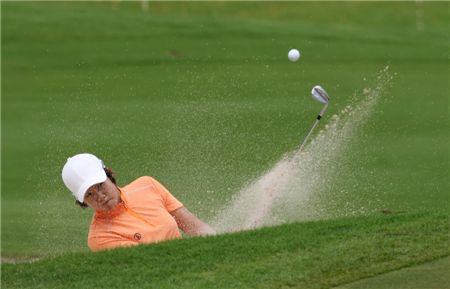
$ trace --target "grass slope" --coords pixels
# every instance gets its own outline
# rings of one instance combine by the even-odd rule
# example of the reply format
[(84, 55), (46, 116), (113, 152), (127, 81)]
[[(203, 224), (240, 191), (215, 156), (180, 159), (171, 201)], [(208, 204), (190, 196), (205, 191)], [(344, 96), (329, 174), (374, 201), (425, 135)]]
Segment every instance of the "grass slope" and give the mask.
[(376, 216), (304, 223), (300, 223), (212, 237), (187, 239), (97, 253), (74, 253), (30, 264), (2, 265), (2, 285), (6, 288), (203, 288), (327, 288), (396, 269), (421, 263), (441, 257), (449, 255), (449, 215), (444, 215), (427, 213), (390, 216)]

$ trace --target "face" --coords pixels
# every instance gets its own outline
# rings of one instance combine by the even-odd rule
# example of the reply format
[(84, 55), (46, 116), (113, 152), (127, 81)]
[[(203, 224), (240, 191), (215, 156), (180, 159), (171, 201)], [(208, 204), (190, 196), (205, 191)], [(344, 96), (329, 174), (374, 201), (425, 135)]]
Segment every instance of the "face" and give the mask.
[(93, 185), (87, 191), (84, 198), (84, 203), (90, 207), (97, 211), (108, 211), (114, 208), (119, 203), (120, 199), (120, 192), (114, 183), (108, 178), (107, 178), (105, 182)]

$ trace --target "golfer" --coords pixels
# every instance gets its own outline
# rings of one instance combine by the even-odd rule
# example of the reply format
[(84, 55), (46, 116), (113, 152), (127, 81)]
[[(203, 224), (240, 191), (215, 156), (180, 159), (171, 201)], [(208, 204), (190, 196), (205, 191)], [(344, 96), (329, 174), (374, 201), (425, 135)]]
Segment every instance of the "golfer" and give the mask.
[(82, 153), (68, 159), (62, 170), (62, 178), (64, 183), (74, 196), (77, 204), (83, 207), (91, 207), (95, 212), (90, 227), (88, 238), (88, 246), (93, 251), (101, 250), (181, 238), (180, 229), (190, 236), (210, 235), (216, 233), (213, 229), (194, 215), (161, 184), (152, 177), (144, 176), (137, 179), (122, 188), (117, 185), (111, 169), (104, 166), (102, 161), (92, 154)]

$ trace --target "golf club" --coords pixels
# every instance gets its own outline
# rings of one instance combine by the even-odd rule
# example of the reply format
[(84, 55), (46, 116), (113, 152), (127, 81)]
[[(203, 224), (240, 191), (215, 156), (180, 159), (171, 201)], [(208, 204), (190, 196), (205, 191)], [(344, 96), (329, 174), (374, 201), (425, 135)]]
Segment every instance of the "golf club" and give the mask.
[(305, 145), (312, 132), (317, 125), (320, 120), (323, 116), (328, 106), (329, 102), (329, 97), (325, 90), (321, 87), (321, 86), (318, 85), (314, 86), (311, 92), (312, 93), (312, 97), (319, 102), (325, 104), (321, 111), (319, 113), (313, 125), (299, 148), (299, 151), (301, 151)]

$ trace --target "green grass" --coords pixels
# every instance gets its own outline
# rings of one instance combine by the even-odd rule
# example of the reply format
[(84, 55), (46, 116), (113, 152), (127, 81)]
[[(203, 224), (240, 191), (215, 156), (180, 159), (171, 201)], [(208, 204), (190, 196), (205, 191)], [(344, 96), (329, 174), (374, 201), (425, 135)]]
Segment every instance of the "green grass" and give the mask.
[(449, 216), (429, 213), (391, 216), (375, 216), (283, 225), (282, 226), (213, 237), (187, 239), (97, 253), (75, 253), (65, 254), (59, 257), (28, 264), (10, 265), (2, 264), (2, 285), (8, 288), (181, 288), (327, 288), (396, 269), (421, 263), (441, 257), (449, 255)]
[[(416, 29), (416, 4), (412, 2), (376, 3), (345, 2), (221, 3), (153, 3), (149, 13), (141, 12), (137, 3), (122, 3), (114, 9), (110, 3), (76, 2), (2, 2), (1, 29), (2, 120), (1, 163), (1, 256), (50, 256), (70, 252), (87, 252), (86, 239), (91, 213), (75, 207), (60, 178), (61, 167), (69, 155), (86, 151), (99, 155), (115, 170), (122, 185), (141, 175), (151, 175), (161, 181), (190, 209), (206, 220), (214, 216), (232, 194), (270, 167), (286, 153), (294, 150), (310, 126), (318, 107), (308, 95), (312, 86), (320, 82), (334, 99), (328, 116), (340, 111), (366, 88), (375, 85), (377, 73), (387, 65), (396, 76), (370, 120), (349, 143), (344, 159), (342, 177), (319, 193), (331, 200), (344, 190), (341, 202), (365, 208), (367, 214), (377, 213), (382, 208), (411, 211), (449, 211), (449, 80), (448, 37), (449, 2), (422, 2), (425, 27), (421, 31)], [(287, 50), (298, 47), (304, 53), (298, 63), (289, 63), (286, 58)], [(228, 236), (223, 239), (237, 247), (242, 237)], [(265, 258), (259, 260), (261, 268), (269, 266), (275, 257)], [(323, 271), (314, 271), (317, 277), (335, 268), (323, 266)], [(76, 258), (94, 260), (98, 255), (83, 254)], [(237, 282), (250, 278), (235, 271)], [(186, 242), (220, 242), (213, 238)], [(263, 281), (264, 272), (262, 268), (256, 276)], [(312, 243), (320, 236), (312, 235), (308, 242)], [(156, 246), (133, 250), (157, 250)], [(311, 261), (296, 264), (303, 268)], [(281, 274), (286, 267), (274, 268)]]
[(410, 267), (362, 280), (334, 288), (333, 289), (395, 289), (421, 289), (425, 288), (430, 289), (435, 289), (450, 288), (450, 277), (448, 273), (450, 266), (450, 257), (444, 258), (416, 266)]

